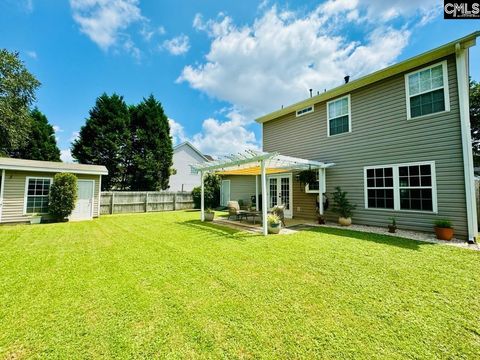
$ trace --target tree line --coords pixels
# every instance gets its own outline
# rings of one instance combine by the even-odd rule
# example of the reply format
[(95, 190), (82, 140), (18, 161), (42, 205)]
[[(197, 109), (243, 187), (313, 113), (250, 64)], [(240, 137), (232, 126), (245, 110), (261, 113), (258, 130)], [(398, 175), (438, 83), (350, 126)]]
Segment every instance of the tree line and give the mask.
[(129, 190), (138, 191), (167, 189), (172, 164), (173, 148), (168, 119), (161, 105), (152, 94), (137, 105), (127, 105), (122, 96), (115, 94), (111, 95), (103, 94), (96, 101), (95, 105), (90, 111), (86, 123), (80, 130), (79, 138), (73, 142), (72, 155), (78, 162), (86, 164), (101, 164), (107, 167), (109, 174), (102, 178), (102, 190)]
[[(73, 142), (71, 150), (73, 158), (79, 163), (105, 165), (110, 173), (102, 178), (102, 190), (135, 190), (150, 191), (167, 189), (172, 164), (173, 148), (168, 119), (160, 102), (152, 95), (135, 105), (127, 105), (122, 96), (116, 94), (108, 95), (103, 93), (96, 101), (79, 133), (79, 137)], [(41, 84), (28, 70), (17, 52), (10, 52), (3, 48), (0, 52), (0, 156), (47, 161), (60, 161), (60, 151), (57, 145), (53, 126), (49, 123), (47, 117), (37, 108), (33, 106), (36, 100), (36, 92)]]

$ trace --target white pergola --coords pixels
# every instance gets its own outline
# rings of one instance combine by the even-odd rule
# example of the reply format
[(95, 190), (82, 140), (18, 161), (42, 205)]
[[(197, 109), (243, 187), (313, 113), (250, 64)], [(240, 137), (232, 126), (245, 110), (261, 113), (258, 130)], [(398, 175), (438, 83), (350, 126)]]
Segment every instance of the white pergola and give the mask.
[[(213, 172), (232, 172), (232, 174), (247, 175), (261, 175), (262, 203), (262, 222), (263, 234), (267, 236), (267, 192), (266, 179), (267, 173), (280, 173), (295, 170), (304, 170), (309, 169), (314, 170), (318, 170), (319, 178), (319, 213), (323, 216), (323, 194), (325, 191), (325, 169), (334, 165), (333, 163), (327, 163), (299, 158), (281, 155), (277, 152), (271, 153), (260, 152), (252, 150), (246, 150), (245, 152), (236, 154), (229, 155), (222, 159), (204, 163), (190, 165), (193, 170), (200, 173), (201, 181), (201, 219), (203, 222), (205, 218), (204, 197), (204, 177), (206, 173)], [(256, 187), (256, 203), (258, 208), (258, 187)]]

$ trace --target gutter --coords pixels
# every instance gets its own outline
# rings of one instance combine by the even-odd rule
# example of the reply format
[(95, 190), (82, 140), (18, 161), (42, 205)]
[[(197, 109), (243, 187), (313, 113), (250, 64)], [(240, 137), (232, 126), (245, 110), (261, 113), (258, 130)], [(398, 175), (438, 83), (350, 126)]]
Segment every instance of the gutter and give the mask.
[(455, 48), (459, 107), (461, 127), (462, 147), (464, 170), (464, 177), (466, 201), (468, 232), (468, 243), (475, 243), (478, 236), (478, 226), (476, 200), (474, 178), (473, 153), (471, 143), (470, 111), (469, 96), (469, 56), (468, 52), (469, 46), (475, 45), (475, 41), (464, 44), (456, 43)]

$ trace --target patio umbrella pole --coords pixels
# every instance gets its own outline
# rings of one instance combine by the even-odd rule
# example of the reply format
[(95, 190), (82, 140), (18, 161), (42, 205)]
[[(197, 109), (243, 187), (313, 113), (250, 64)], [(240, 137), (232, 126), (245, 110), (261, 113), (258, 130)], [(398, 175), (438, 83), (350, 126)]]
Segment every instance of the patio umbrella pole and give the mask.
[(267, 198), (266, 193), (267, 195), (266, 180), (266, 167), (265, 160), (261, 160), (261, 178), (262, 200), (262, 219), (263, 235), (267, 235), (268, 231), (267, 230)]
[(324, 183), (324, 179), (323, 175), (324, 169), (320, 168), (318, 169), (319, 183), (319, 215), (322, 216), (323, 216), (324, 211), (323, 202), (323, 193)]

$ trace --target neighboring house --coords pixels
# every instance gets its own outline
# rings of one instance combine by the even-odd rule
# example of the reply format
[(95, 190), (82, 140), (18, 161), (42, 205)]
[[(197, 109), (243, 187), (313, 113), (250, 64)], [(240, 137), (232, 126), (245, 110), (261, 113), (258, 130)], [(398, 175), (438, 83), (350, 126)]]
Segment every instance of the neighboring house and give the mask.
[[(331, 213), (332, 193), (337, 185), (347, 192), (349, 200), (358, 206), (353, 214), (353, 223), (386, 227), (392, 217), (396, 218), (399, 228), (426, 231), (432, 231), (433, 221), (438, 218), (449, 218), (453, 223), (458, 237), (473, 240), (478, 233), (469, 116), (469, 65), (468, 48), (474, 45), (480, 31), (320, 94), (256, 119), (263, 127), (263, 151), (336, 164), (326, 170), (326, 194), (330, 200), (330, 208), (326, 212), (327, 219), (334, 220), (338, 216)], [(269, 208), (278, 201), (289, 199), (288, 214), (293, 217), (314, 218), (319, 185), (312, 190), (299, 183), (294, 172), (267, 177), (267, 195)], [(222, 187), (228, 188), (231, 200), (248, 199), (255, 194), (255, 176), (225, 176), (223, 181), (230, 181)]]
[(170, 176), (169, 183), (169, 191), (192, 191), (194, 187), (200, 186), (200, 179), (198, 174), (192, 172), (190, 165), (207, 162), (213, 160), (210, 156), (203, 154), (189, 142), (184, 142), (174, 147), (173, 160), (173, 164), (172, 168), (175, 170), (175, 174)]
[(76, 175), (78, 179), (78, 197), (75, 208), (69, 220), (85, 220), (100, 216), (100, 202), (101, 176), (109, 174), (107, 169), (103, 166), (65, 163), (6, 158), (0, 157), (0, 223), (16, 223), (29, 222), (32, 214), (48, 214), (48, 198), (50, 186), (56, 173), (67, 172)]

